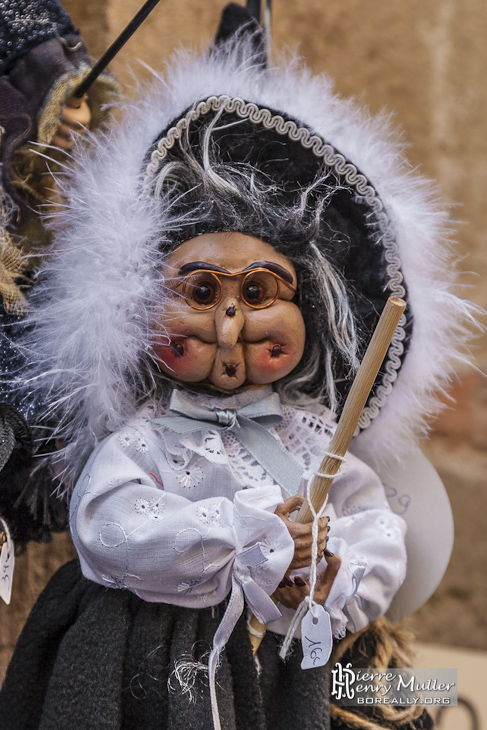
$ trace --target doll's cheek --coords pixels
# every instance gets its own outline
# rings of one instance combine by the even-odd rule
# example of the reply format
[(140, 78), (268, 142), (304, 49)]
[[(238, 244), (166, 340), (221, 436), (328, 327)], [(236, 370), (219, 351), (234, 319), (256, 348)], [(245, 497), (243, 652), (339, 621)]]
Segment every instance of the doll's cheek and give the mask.
[(300, 310), (293, 303), (280, 300), (271, 307), (263, 310), (256, 310), (248, 314), (243, 334), (243, 338), (246, 343), (246, 361), (248, 382), (258, 384), (275, 382), (292, 371), (302, 358), (305, 342), (305, 326)]
[(198, 382), (208, 377), (211, 371), (216, 354), (216, 346), (191, 337), (176, 337), (171, 339), (171, 345), (155, 345), (155, 353), (161, 370), (184, 382)]
[(295, 345), (281, 343), (273, 339), (247, 345), (247, 356), (246, 360), (247, 368), (247, 378), (250, 383), (261, 384), (275, 382), (289, 373), (294, 369), (301, 359), (303, 352), (301, 341)]

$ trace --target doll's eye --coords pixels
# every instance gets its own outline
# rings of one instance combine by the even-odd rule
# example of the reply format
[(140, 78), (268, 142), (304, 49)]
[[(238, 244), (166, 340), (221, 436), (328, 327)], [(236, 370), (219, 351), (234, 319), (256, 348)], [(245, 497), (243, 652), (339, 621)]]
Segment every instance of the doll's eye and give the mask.
[(196, 303), (202, 304), (206, 304), (210, 303), (214, 300), (215, 292), (215, 287), (210, 283), (202, 283), (194, 288), (193, 293), (193, 298)]
[(262, 284), (254, 283), (250, 283), (245, 287), (244, 294), (244, 299), (248, 302), (252, 304), (260, 304), (264, 300), (265, 296), (265, 289)]

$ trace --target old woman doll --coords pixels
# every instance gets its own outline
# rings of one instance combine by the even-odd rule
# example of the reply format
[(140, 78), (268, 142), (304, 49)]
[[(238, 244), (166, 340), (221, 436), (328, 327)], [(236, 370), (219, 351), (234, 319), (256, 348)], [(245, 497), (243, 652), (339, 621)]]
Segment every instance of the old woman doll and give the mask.
[[(71, 531), (80, 558), (57, 573), (31, 615), (8, 673), (0, 705), (16, 719), (7, 727), (59, 730), (77, 725), (84, 728), (224, 728), (228, 730), (341, 727), (339, 716), (330, 721), (328, 666), (302, 671), (298, 639), (286, 662), (277, 653), (295, 610), (309, 592), (311, 528), (291, 520), (326, 451), (350, 383), (388, 295), (404, 297), (409, 305), (361, 418), (353, 449), (333, 485), (325, 516), (319, 523), (317, 602), (324, 605), (335, 639), (360, 631), (386, 613), (406, 574), (405, 521), (391, 510), (377, 470), (410, 451), (426, 414), (434, 411), (433, 387), (448, 375), (447, 339), (458, 335), (464, 306), (448, 294), (439, 318), (439, 295), (448, 289), (448, 276), (434, 252), (442, 246), (441, 215), (429, 202), (425, 188), (402, 171), (384, 130), (332, 95), (327, 80), (313, 78), (295, 64), (267, 71), (263, 62), (259, 30), (250, 24), (233, 35), (228, 31), (244, 11), (230, 7), (212, 51), (200, 57), (179, 56), (164, 82), (157, 79), (148, 98), (86, 159), (68, 187), (65, 222), (45, 284), (38, 286), (34, 336), (36, 357), (29, 375), (45, 392), (59, 423), (58, 437), (65, 445), (57, 464), (71, 501)], [(269, 627), (255, 660), (247, 632), (247, 608)], [(375, 722), (421, 727), (428, 721), (411, 713)], [(357, 715), (347, 726), (369, 722)]]

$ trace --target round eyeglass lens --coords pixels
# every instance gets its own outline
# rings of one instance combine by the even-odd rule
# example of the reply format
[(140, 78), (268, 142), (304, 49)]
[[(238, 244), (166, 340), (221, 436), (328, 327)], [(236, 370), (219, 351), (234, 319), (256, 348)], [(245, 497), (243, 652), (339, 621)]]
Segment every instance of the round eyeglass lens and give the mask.
[(277, 278), (269, 271), (254, 271), (247, 274), (243, 279), (241, 293), (242, 298), (248, 306), (255, 308), (265, 308), (274, 302), (278, 295), (279, 291), (279, 283)]
[(187, 277), (184, 282), (183, 295), (192, 306), (199, 309), (210, 308), (220, 300), (221, 296), (221, 285), (219, 279), (210, 272), (202, 271), (200, 272), (196, 271)]

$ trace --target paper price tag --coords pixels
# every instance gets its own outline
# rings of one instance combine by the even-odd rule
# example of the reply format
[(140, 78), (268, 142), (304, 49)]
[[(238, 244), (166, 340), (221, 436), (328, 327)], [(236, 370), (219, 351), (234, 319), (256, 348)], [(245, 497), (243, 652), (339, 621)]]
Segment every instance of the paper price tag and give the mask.
[(13, 577), (15, 561), (14, 543), (8, 536), (6, 541), (1, 548), (0, 559), (0, 597), (5, 601), (7, 605), (10, 603), (11, 597)]
[(315, 616), (308, 610), (301, 623), (301, 630), (303, 654), (303, 659), (301, 665), (302, 670), (326, 665), (331, 654), (333, 642), (331, 627), (331, 623), (329, 615), (321, 605), (314, 605), (313, 610)]

